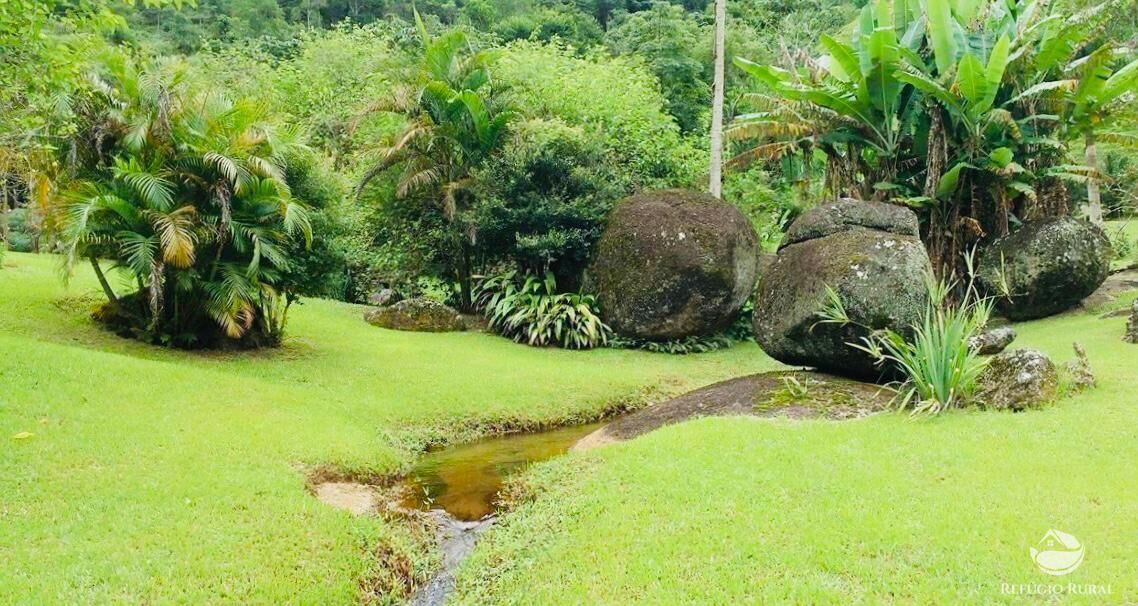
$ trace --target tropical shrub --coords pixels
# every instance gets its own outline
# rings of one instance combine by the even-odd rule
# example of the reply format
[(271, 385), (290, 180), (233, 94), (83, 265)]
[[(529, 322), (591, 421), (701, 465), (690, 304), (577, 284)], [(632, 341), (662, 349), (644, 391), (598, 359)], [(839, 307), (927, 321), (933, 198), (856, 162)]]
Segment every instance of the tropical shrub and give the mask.
[(697, 184), (707, 165), (707, 153), (682, 136), (678, 126), (666, 110), (666, 101), (661, 93), (655, 76), (635, 57), (612, 57), (596, 54), (580, 57), (571, 49), (555, 44), (544, 45), (528, 42), (516, 42), (503, 49), (495, 70), (496, 82), (508, 89), (519, 107), (528, 117), (558, 119), (569, 125), (583, 128), (602, 142), (613, 163), (631, 176), (637, 188), (685, 187)]
[(631, 192), (631, 178), (612, 163), (602, 144), (582, 129), (554, 120), (531, 120), (517, 124), (510, 142), (475, 174), (479, 203), (470, 213), (467, 222), (477, 230), (477, 252), (486, 262), (510, 262), (523, 273), (538, 275), (552, 272), (560, 285), (576, 288), (614, 203)]
[(556, 280), (552, 273), (547, 273), (541, 278), (527, 274), (522, 281), (516, 270), (488, 277), (479, 282), (476, 290), (478, 307), (486, 317), (492, 330), (517, 342), (535, 346), (557, 346), (568, 349), (590, 349), (608, 344), (612, 330), (599, 319), (595, 298), (586, 294), (557, 292)]
[[(873, 331), (859, 343), (847, 344), (873, 356), (882, 367), (900, 372), (905, 378), (897, 385), (898, 394), (894, 401), (898, 408), (910, 410), (914, 414), (937, 414), (967, 403), (977, 387), (977, 381), (989, 359), (979, 355), (969, 343), (986, 328), (993, 308), (993, 300), (980, 296), (972, 271), (972, 258), (969, 254), (965, 262), (970, 271), (962, 299), (954, 302), (948, 297), (956, 286), (948, 281), (938, 280), (930, 273), (927, 277), (930, 295), (930, 301), (921, 321), (912, 325), (913, 335), (910, 339), (891, 329)], [(830, 289), (828, 306), (819, 313), (822, 323), (852, 324), (840, 296), (835, 290)]]
[[(183, 64), (158, 63), (141, 70), (121, 56), (112, 56), (91, 76), (94, 85), (87, 98), (77, 101), (80, 127), (63, 153), (75, 158), (76, 176), (53, 207), (50, 223), (61, 239), (69, 273), (81, 259), (90, 263), (109, 302), (97, 316), (120, 331), (152, 342), (182, 347), (259, 346), (279, 343), (296, 290), (286, 277), (296, 241), (311, 242), (311, 231), (306, 206), (293, 197), (286, 175), (288, 156), (300, 148), (298, 136), (255, 101), (232, 101), (218, 93), (196, 89), (187, 79)], [(119, 297), (101, 267), (100, 259), (108, 259), (128, 276), (134, 292)]]

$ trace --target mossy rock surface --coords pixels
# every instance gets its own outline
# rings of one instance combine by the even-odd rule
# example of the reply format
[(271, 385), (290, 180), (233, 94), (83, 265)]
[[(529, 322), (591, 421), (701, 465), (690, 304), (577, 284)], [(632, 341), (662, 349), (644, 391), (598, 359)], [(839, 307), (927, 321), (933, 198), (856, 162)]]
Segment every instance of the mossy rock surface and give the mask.
[(433, 300), (424, 298), (411, 298), (391, 305), (370, 310), (364, 314), (364, 319), (372, 325), (388, 329), (421, 332), (444, 332), (464, 330), (464, 323), (461, 316), (455, 309)]
[(1102, 229), (1088, 222), (1070, 217), (1061, 217), (1027, 223), (1015, 232), (994, 242), (983, 251), (978, 271), (980, 282), (988, 292), (997, 297), (997, 306), (1000, 313), (1013, 320), (1028, 320), (1050, 316), (1072, 308), (1095, 291), (1108, 278), (1112, 254), (1110, 240)]
[(714, 334), (732, 324), (752, 290), (757, 276), (759, 255), (758, 239), (750, 222), (733, 206), (704, 193), (684, 190), (665, 190), (639, 193), (617, 204), (599, 242), (595, 259), (588, 273), (588, 286), (597, 296), (602, 317), (618, 335), (629, 338), (661, 341)]
[(1016, 349), (993, 357), (978, 379), (976, 392), (973, 398), (978, 405), (993, 409), (1018, 411), (1040, 407), (1055, 398), (1058, 392), (1058, 372), (1054, 363), (1043, 353), (1030, 349)]
[(907, 208), (887, 203), (842, 199), (835, 202), (823, 204), (807, 211), (796, 220), (788, 229), (779, 247), (783, 248), (797, 243), (819, 238), (860, 227), (899, 235), (919, 237), (919, 223), (915, 214)]
[[(844, 230), (782, 247), (770, 269), (764, 272), (756, 296), (753, 326), (757, 342), (768, 355), (786, 364), (812, 367), (839, 375), (869, 379), (879, 378), (883, 373), (871, 356), (848, 345), (860, 342), (871, 330), (890, 329), (907, 336), (926, 310), (929, 297), (925, 277), (931, 266), (925, 248), (917, 237), (847, 225)], [(837, 290), (853, 323), (847, 325), (821, 324), (819, 314), (828, 304), (827, 287)]]

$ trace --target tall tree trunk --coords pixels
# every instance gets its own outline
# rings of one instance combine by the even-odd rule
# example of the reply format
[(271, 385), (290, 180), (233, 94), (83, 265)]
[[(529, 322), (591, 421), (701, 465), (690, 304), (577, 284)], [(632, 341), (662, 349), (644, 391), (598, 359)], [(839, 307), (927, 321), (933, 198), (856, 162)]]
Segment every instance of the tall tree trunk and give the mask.
[(726, 0), (715, 0), (714, 76), (710, 141), (710, 147), (709, 192), (718, 199), (722, 196), (723, 111), (725, 78), (725, 55)]
[(1095, 174), (1090, 176), (1087, 182), (1088, 215), (1091, 222), (1102, 225), (1103, 221), (1103, 212), (1099, 184), (1097, 180), (1098, 167), (1095, 138), (1093, 130), (1087, 130), (1085, 137), (1085, 164), (1093, 170)]
[(472, 276), (471, 245), (464, 239), (462, 243), (459, 273), (460, 297), (460, 310), (467, 313), (473, 312), (472, 295)]
[(6, 174), (0, 183), (0, 246), (7, 245), (9, 238), (9, 195), (8, 180)]
[(90, 263), (104, 293), (110, 303), (117, 305), (119, 301), (102, 270), (96, 257), (92, 255), (89, 259)]

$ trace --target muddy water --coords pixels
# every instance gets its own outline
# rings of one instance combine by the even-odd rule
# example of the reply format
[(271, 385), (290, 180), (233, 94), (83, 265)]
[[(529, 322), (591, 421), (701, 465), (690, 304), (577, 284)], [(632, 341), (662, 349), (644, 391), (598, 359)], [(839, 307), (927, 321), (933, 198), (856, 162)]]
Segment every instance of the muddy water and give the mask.
[(441, 509), (459, 521), (477, 521), (493, 513), (496, 500), (506, 476), (532, 463), (545, 460), (565, 453), (577, 440), (603, 425), (602, 423), (560, 428), (542, 432), (516, 434), (486, 439), (429, 453), (422, 457), (403, 482), (405, 496), (402, 505), (412, 509), (430, 510)]

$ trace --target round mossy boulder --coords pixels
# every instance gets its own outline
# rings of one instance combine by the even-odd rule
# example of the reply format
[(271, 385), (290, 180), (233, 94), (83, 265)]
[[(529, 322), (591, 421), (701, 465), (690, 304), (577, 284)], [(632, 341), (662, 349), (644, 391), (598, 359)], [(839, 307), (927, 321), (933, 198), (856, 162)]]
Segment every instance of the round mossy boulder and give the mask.
[(396, 330), (424, 332), (436, 332), (459, 331), (464, 329), (464, 323), (459, 313), (449, 306), (427, 298), (414, 298), (401, 301), (389, 306), (372, 309), (365, 313), (364, 318), (368, 323), (378, 327)]
[(982, 253), (978, 273), (981, 284), (996, 298), (998, 310), (1011, 320), (1027, 320), (1045, 317), (1070, 309), (1095, 291), (1108, 278), (1112, 256), (1110, 240), (1102, 229), (1088, 222), (1070, 217), (1060, 217), (1026, 223), (1019, 230), (992, 243)]
[[(859, 343), (870, 331), (888, 328), (907, 336), (928, 307), (928, 291), (925, 277), (930, 268), (930, 262), (923, 244), (915, 235), (916, 218), (887, 222), (876, 221), (870, 224), (883, 229), (872, 229), (858, 223), (844, 220), (850, 213), (828, 219), (817, 216), (834, 212), (833, 205), (823, 205), (808, 212), (796, 221), (814, 225), (842, 226), (815, 231), (820, 235), (799, 240), (780, 249), (773, 265), (764, 273), (757, 290), (753, 320), (756, 341), (768, 355), (786, 364), (808, 366), (849, 377), (875, 379), (884, 373), (871, 356), (849, 345)], [(837, 292), (852, 322), (845, 325), (821, 324), (819, 313), (829, 304), (829, 288)], [(876, 208), (880, 216), (913, 212), (900, 207), (892, 207), (899, 210)], [(788, 233), (804, 233), (804, 229), (792, 225)], [(888, 205), (868, 202), (855, 203), (882, 208)], [(848, 210), (847, 201), (837, 207)], [(856, 216), (872, 216), (871, 211)]]
[(733, 206), (705, 193), (685, 190), (662, 190), (636, 194), (618, 203), (598, 244), (595, 258), (588, 272), (588, 284), (596, 295), (602, 318), (619, 335), (631, 338), (661, 341), (715, 333), (731, 325), (752, 291), (758, 270), (759, 254), (758, 238), (750, 222)]

